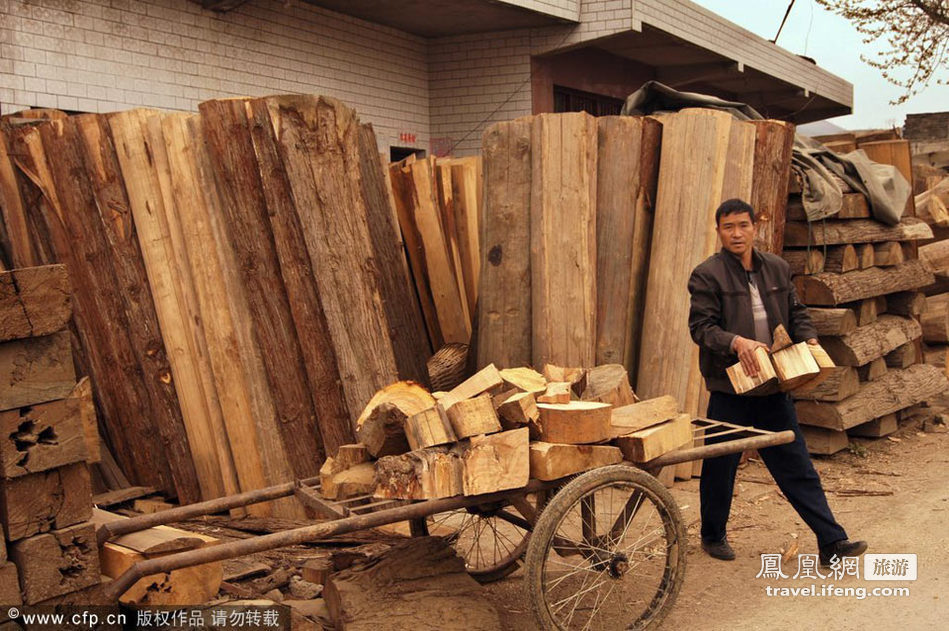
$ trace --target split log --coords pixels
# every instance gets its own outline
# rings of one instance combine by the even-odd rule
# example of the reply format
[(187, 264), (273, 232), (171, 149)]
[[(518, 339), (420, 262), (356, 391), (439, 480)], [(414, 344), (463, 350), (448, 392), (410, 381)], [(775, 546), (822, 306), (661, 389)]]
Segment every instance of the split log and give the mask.
[(446, 410), (447, 416), (457, 440), (483, 434), (489, 434), (501, 431), (501, 425), (489, 394), (482, 394), (474, 398), (458, 401)]
[(324, 598), (335, 628), (351, 631), (372, 631), (382, 628), (410, 628), (419, 631), (459, 631), (469, 629), (498, 629), (502, 626), (498, 612), (488, 599), (481, 595), (479, 585), (468, 575), (464, 560), (456, 554), (454, 548), (441, 537), (413, 538), (397, 545), (363, 563), (333, 575), (324, 588)]
[(583, 444), (596, 443), (610, 438), (612, 430), (611, 424), (612, 408), (609, 404), (585, 401), (574, 401), (564, 404), (550, 404), (538, 403), (539, 416), (538, 425), (538, 437), (545, 442), (573, 444)]
[(531, 270), (532, 361), (528, 363), (538, 366), (551, 363), (588, 367), (596, 364), (596, 287), (597, 119), (585, 112), (558, 114), (541, 114), (532, 119), (532, 177), (530, 234)]
[(887, 371), (887, 365), (884, 357), (879, 357), (865, 365), (857, 367), (858, 376), (860, 381), (873, 381), (885, 375)]
[(814, 274), (825, 271), (825, 255), (818, 249), (809, 249), (807, 250), (784, 250), (781, 255), (788, 263), (791, 271), (791, 275)]
[(349, 466), (347, 462), (331, 457), (327, 457), (320, 470), (320, 491), (324, 498), (331, 500), (340, 500), (373, 493), (375, 489), (375, 465), (369, 461)]
[(565, 404), (570, 402), (571, 398), (571, 384), (567, 382), (549, 382), (544, 393), (536, 397), (538, 403), (555, 404)]
[(611, 433), (613, 437), (620, 436), (673, 419), (679, 414), (678, 404), (674, 397), (667, 395), (620, 407), (614, 408), (611, 420)]
[(860, 270), (868, 269), (875, 266), (875, 245), (872, 243), (856, 244), (855, 246)]
[(639, 333), (643, 316), (654, 203), (656, 198), (661, 130), (659, 121), (649, 117), (606, 116), (597, 118), (598, 132), (596, 223), (597, 272), (596, 364), (620, 363), (628, 367), (635, 366), (638, 360)]
[(801, 302), (814, 306), (831, 306), (886, 294), (915, 289), (933, 283), (933, 275), (925, 269), (920, 261), (914, 260), (889, 268), (874, 268), (840, 275), (825, 273), (807, 276), (798, 276), (793, 279)]
[(538, 393), (545, 392), (547, 388), (546, 380), (543, 375), (531, 368), (524, 367), (500, 369), (500, 375), (504, 383), (523, 392)]
[(846, 366), (837, 366), (828, 370), (826, 375), (803, 384), (793, 389), (791, 393), (794, 398), (819, 401), (840, 401), (859, 391), (860, 382), (856, 368)]
[[(22, 604), (22, 597), (20, 592), (18, 572), (15, 564), (11, 562), (0, 561), (0, 601), (14, 605)], [(17, 626), (11, 625), (9, 631), (13, 631)]]
[(775, 327), (775, 328), (772, 334), (772, 339), (771, 352), (773, 353), (791, 346), (793, 343), (785, 327), (781, 323)]
[(9, 340), (49, 335), (65, 328), (72, 314), (71, 287), (65, 265), (49, 265), (0, 272), (0, 342)]
[(502, 428), (508, 430), (523, 426), (528, 426), (534, 424), (540, 416), (534, 393), (522, 392), (512, 395), (504, 400), (497, 409)]
[(69, 332), (60, 332), (48, 336), (11, 341), (0, 344), (0, 382), (3, 386), (0, 390), (0, 410), (7, 410), (35, 405), (67, 397), (76, 383)]
[(924, 310), (926, 303), (926, 297), (924, 293), (915, 291), (908, 291), (889, 294), (885, 296), (886, 307), (885, 311), (889, 314), (910, 317), (917, 317)]
[(949, 274), (949, 240), (942, 239), (937, 241), (920, 246), (918, 250), (919, 259), (924, 261), (927, 268), (930, 271), (944, 275)]
[(548, 480), (554, 480), (589, 470), (622, 462), (623, 455), (618, 447), (603, 445), (574, 445), (556, 444), (541, 442), (531, 442), (530, 447), (530, 475), (531, 479)]
[(586, 386), (582, 393), (581, 400), (594, 401), (611, 404), (616, 407), (632, 404), (638, 401), (631, 388), (628, 375), (624, 366), (620, 364), (606, 364), (589, 369), (586, 374)]
[(755, 129), (755, 142), (754, 146), (752, 188), (749, 202), (755, 210), (756, 220), (754, 245), (760, 250), (780, 255), (783, 249), (791, 158), (795, 126), (790, 123), (772, 120), (756, 120), (751, 122)]
[(423, 387), (411, 382), (397, 382), (382, 389), (371, 399), (357, 421), (357, 435), (360, 443), (366, 446), (369, 453), (374, 457), (403, 453), (410, 450), (405, 434), (404, 425), (408, 418), (435, 406), (435, 400)]
[(748, 375), (740, 362), (728, 367), (726, 373), (737, 394), (743, 394), (761, 388), (767, 388), (777, 377), (770, 357), (765, 347), (757, 347), (754, 352), (758, 363), (759, 369), (758, 373), (753, 376)]
[[(121, 603), (153, 606), (178, 606), (204, 602), (216, 596), (223, 579), (223, 563), (217, 561), (188, 568), (182, 568), (158, 575), (145, 576), (134, 584), (120, 599)], [(98, 549), (102, 575), (115, 579), (137, 562), (187, 550), (195, 550), (218, 544), (218, 540), (207, 535), (165, 526), (157, 526), (146, 530), (114, 538)], [(125, 518), (119, 515), (96, 509), (93, 521), (97, 526)]]
[(884, 416), (856, 426), (847, 430), (848, 436), (854, 436), (870, 438), (880, 438), (895, 432), (899, 429), (897, 413), (891, 413)]
[(914, 364), (920, 363), (922, 354), (920, 338), (901, 345), (883, 357), (888, 368), (904, 369)]
[(611, 442), (620, 448), (625, 459), (637, 463), (644, 463), (686, 444), (692, 445), (691, 414), (681, 414), (672, 420), (622, 436), (614, 438)]
[(924, 308), (919, 317), (923, 338), (925, 342), (942, 344), (949, 343), (949, 294), (940, 294), (926, 298)]
[(370, 461), (370, 455), (366, 446), (360, 443), (345, 445), (341, 445), (334, 458), (341, 464), (348, 468)]
[(949, 362), (947, 362), (947, 358), (949, 358), (949, 346), (939, 346), (924, 350), (924, 363), (935, 366), (943, 370), (949, 378)]
[(860, 260), (858, 256), (856, 248), (850, 244), (826, 247), (826, 252), (824, 260), (824, 272), (841, 273), (860, 269)]
[(0, 521), (9, 541), (17, 540), (54, 529), (62, 529), (89, 519), (91, 514), (92, 499), (90, 475), (87, 466), (83, 461), (73, 464), (4, 481), (0, 485)]
[(427, 361), (426, 365), (430, 384), (433, 391), (446, 391), (459, 385), (465, 378), (467, 367), (469, 347), (467, 344), (451, 343), (443, 346)]
[(375, 490), (374, 496), (383, 498), (424, 500), (450, 497), (463, 494), (463, 465), (460, 454), (445, 447), (433, 447), (397, 455), (381, 457), (376, 463)]
[(926, 223), (914, 217), (904, 217), (896, 226), (890, 226), (872, 219), (828, 220), (821, 222), (819, 226), (808, 226), (808, 222), (787, 222), (785, 234), (785, 246), (796, 247), (827, 245), (871, 243), (886, 241), (902, 241), (928, 239), (933, 237), (932, 231)]
[(529, 430), (525, 427), (495, 434), (472, 437), (468, 445), (461, 448), (461, 457), (463, 464), (463, 487), (465, 495), (479, 495), (499, 491), (524, 487), (528, 482), (530, 477)]
[(812, 379), (821, 372), (820, 368), (809, 348), (811, 345), (806, 342), (802, 342), (787, 347), (772, 354), (771, 359), (782, 390), (792, 389), (805, 382)]
[(885, 267), (897, 265), (904, 262), (904, 252), (899, 242), (887, 242), (874, 244), (874, 265), (880, 267)]
[(484, 199), (482, 237), (483, 264), (479, 282), (477, 365), (495, 364), (503, 368), (532, 365), (531, 329), (532, 323), (531, 300), (531, 256), (530, 252), (532, 168), (531, 118), (521, 118), (516, 120), (496, 123), (487, 128), (483, 136)]
[(818, 308), (810, 307), (807, 311), (809, 316), (819, 335), (824, 336), (834, 336), (845, 335), (857, 328), (856, 316), (852, 310), (847, 308)]
[(803, 425), (801, 429), (808, 452), (812, 454), (821, 455), (831, 455), (847, 448), (849, 442), (847, 432), (819, 427)]
[(100, 569), (94, 526), (87, 522), (18, 541), (10, 546), (9, 557), (17, 565), (24, 604), (30, 605), (98, 583), (100, 579)]
[(919, 323), (912, 319), (889, 315), (884, 315), (872, 324), (858, 328), (846, 336), (821, 338), (821, 344), (837, 365), (861, 366), (888, 353), (906, 342), (919, 338), (922, 334)]
[(863, 383), (856, 394), (837, 403), (820, 403), (808, 401), (798, 401), (795, 405), (801, 423), (839, 430), (845, 430), (873, 419), (908, 407), (944, 391), (949, 385), (943, 372), (934, 366), (915, 365), (902, 370), (894, 370), (875, 381)]
[(855, 315), (858, 327), (863, 327), (876, 321), (878, 313), (878, 303), (875, 298), (872, 298), (843, 305), (853, 311)]
[(430, 447), (452, 443), (457, 440), (446, 414), (440, 403), (434, 407), (408, 417), (404, 426), (404, 431), (410, 447), (413, 451)]
[(494, 364), (489, 364), (447, 393), (440, 400), (440, 404), (447, 409), (456, 402), (460, 400), (472, 398), (496, 388), (504, 383), (499, 371)]
[(8, 479), (88, 460), (88, 454), (78, 397), (69, 398), (15, 410), (0, 412), (0, 475)]
[(544, 366), (543, 375), (547, 382), (565, 382), (570, 383), (573, 393), (579, 398), (586, 387), (587, 371), (583, 368), (569, 368), (548, 364)]

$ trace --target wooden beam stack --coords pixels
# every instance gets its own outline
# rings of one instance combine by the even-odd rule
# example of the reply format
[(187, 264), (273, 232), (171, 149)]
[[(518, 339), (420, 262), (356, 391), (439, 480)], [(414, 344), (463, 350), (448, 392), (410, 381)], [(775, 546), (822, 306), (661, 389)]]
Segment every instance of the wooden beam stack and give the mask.
[[(943, 367), (923, 365), (923, 340), (945, 345), (949, 340), (947, 314), (940, 297), (929, 303), (920, 290), (933, 283), (932, 267), (918, 256), (916, 243), (933, 237), (932, 221), (915, 216), (912, 196), (900, 222), (892, 227), (872, 218), (867, 198), (844, 185), (842, 208), (834, 217), (808, 225), (799, 196), (793, 194), (788, 202), (788, 219), (783, 256), (790, 262), (799, 299), (806, 304), (820, 336), (820, 343), (836, 366), (822, 382), (794, 391), (799, 418), (812, 452), (826, 454), (846, 448), (849, 436), (881, 436), (897, 429), (893, 419), (902, 410), (933, 397), (949, 388)], [(874, 159), (895, 165), (910, 180), (908, 144), (900, 140), (872, 138), (854, 141)], [(815, 250), (824, 254), (824, 268), (806, 263), (804, 257)]]
[(34, 605), (100, 583), (100, 571), (93, 526), (91, 482), (87, 462), (98, 460), (96, 421), (87, 392), (88, 380), (77, 384), (68, 327), (72, 312), (71, 289), (67, 272), (63, 264), (0, 271), (0, 438), (0, 578), (0, 596), (6, 603)]
[[(403, 249), (403, 236), (373, 131), (338, 101), (313, 95), (213, 101), (201, 104), (199, 116), (144, 110), (1, 124), (0, 185), (4, 222), (3, 261), (65, 262), (73, 279), (79, 368), (93, 379), (107, 441), (133, 483), (149, 485), (185, 503), (316, 475), (324, 459), (355, 439), (355, 417), (379, 388), (400, 378), (424, 382), (432, 348)], [(476, 163), (461, 161), (431, 181), (436, 208), (454, 209), (455, 233), (465, 235), (446, 250), (458, 269), (476, 269), (478, 186)], [(303, 516), (289, 500), (249, 508), (257, 515)], [(475, 297), (466, 293), (457, 303), (466, 310)]]

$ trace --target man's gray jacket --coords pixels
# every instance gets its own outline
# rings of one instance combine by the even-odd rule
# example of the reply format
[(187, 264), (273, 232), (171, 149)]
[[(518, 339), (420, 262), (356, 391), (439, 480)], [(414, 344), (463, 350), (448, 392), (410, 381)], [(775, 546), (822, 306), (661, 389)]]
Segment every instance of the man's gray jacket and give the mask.
[[(755, 340), (755, 328), (747, 273), (738, 257), (723, 249), (694, 268), (688, 283), (691, 300), (689, 327), (692, 338), (700, 347), (700, 368), (709, 390), (735, 393), (726, 374), (726, 368), (738, 362), (737, 354), (731, 350), (732, 341), (736, 335)], [(769, 329), (773, 330), (779, 324), (783, 324), (794, 341), (800, 342), (817, 337), (817, 333), (807, 313), (807, 309), (797, 299), (788, 263), (779, 256), (754, 249), (753, 254), (753, 271), (757, 273), (759, 292), (768, 316)]]

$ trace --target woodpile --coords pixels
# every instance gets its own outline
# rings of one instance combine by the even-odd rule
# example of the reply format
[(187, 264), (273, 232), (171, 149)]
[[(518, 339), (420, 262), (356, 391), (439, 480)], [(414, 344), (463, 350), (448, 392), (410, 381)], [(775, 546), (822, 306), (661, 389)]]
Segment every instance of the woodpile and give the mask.
[[(130, 482), (150, 486), (185, 503), (317, 475), (325, 458), (355, 439), (355, 417), (378, 389), (400, 378), (426, 382), (426, 363), (442, 337), (429, 338), (428, 317), (412, 286), (430, 273), (450, 271), (452, 286), (466, 290), (450, 299), (461, 314), (470, 312), (478, 267), (478, 162), (468, 159), (442, 165), (413, 179), (415, 194), (435, 210), (453, 210), (451, 239), (442, 232), (441, 215), (406, 214), (393, 200), (374, 134), (350, 109), (332, 99), (308, 95), (203, 102), (199, 114), (173, 114), (147, 110), (2, 123), (0, 131), (0, 200), (5, 225), (2, 258), (8, 268), (64, 262), (72, 279), (78, 367), (93, 380), (105, 439)], [(255, 515), (303, 516), (292, 501), (281, 501), (247, 508)], [(2, 323), (4, 330), (49, 326), (24, 303), (19, 320)], [(402, 241), (422, 249), (432, 269), (409, 268)], [(467, 343), (470, 324), (462, 321), (459, 335), (448, 340)], [(446, 250), (443, 258), (435, 258), (436, 245)], [(23, 287), (37, 283), (24, 275)]]
[(68, 327), (72, 311), (71, 289), (66, 269), (62, 264), (0, 271), (0, 429), (0, 576), (0, 599), (7, 603), (37, 605), (100, 583), (100, 566), (92, 517), (92, 485), (87, 463), (99, 461), (98, 431), (87, 378), (77, 382)]
[[(949, 338), (949, 314), (942, 294), (925, 297), (934, 283), (933, 272), (943, 268), (944, 241), (930, 241), (946, 222), (938, 212), (931, 212), (933, 195), (910, 197), (900, 222), (892, 227), (872, 218), (866, 198), (844, 186), (843, 206), (836, 216), (808, 226), (798, 195), (789, 197), (784, 257), (791, 263), (799, 299), (809, 306), (809, 313), (818, 330), (821, 345), (834, 364), (823, 379), (792, 391), (808, 445), (813, 453), (828, 454), (848, 447), (848, 436), (878, 437), (897, 430), (899, 414), (946, 391), (945, 352)], [(862, 148), (873, 161), (895, 165), (910, 182), (912, 178), (908, 143), (896, 138), (871, 137), (867, 139), (851, 139), (855, 148)], [(808, 263), (813, 251), (824, 253), (824, 267)]]

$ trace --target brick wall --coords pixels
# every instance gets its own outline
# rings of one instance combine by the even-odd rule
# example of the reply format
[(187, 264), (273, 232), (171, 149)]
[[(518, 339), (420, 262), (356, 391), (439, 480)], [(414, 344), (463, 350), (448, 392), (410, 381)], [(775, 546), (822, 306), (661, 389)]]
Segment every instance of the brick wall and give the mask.
[(508, 4), (562, 18), (576, 21), (578, 19), (581, 0), (498, 0), (503, 4)]
[(207, 11), (187, 0), (0, 0), (0, 112), (5, 113), (32, 106), (91, 112), (115, 111), (139, 106), (195, 111), (199, 102), (212, 98), (280, 93), (320, 93), (335, 96), (358, 110), (362, 121), (374, 123), (382, 148), (399, 143), (398, 134), (403, 131), (417, 134), (417, 146), (427, 149), (429, 128), (428, 81), (425, 40), (397, 30), (331, 12), (297, 0), (288, 5), (272, 0), (252, 0), (225, 14)]
[(903, 130), (903, 138), (914, 141), (933, 141), (949, 139), (949, 112), (907, 114)]

